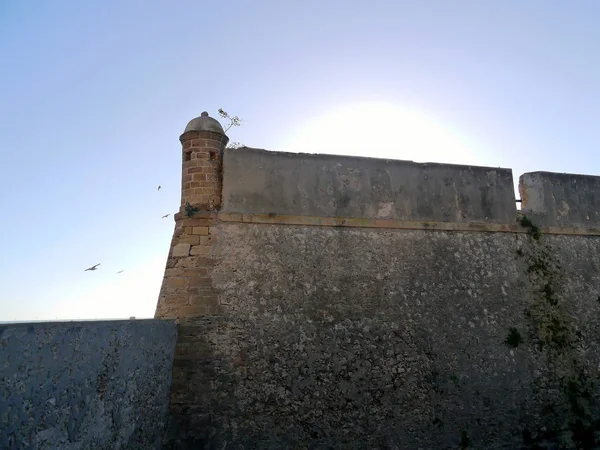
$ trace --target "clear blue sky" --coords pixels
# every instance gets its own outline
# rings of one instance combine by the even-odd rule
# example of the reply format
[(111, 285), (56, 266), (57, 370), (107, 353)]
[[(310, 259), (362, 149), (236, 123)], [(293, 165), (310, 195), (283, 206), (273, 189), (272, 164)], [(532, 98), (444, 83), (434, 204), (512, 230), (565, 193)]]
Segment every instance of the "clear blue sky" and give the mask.
[[(152, 316), (173, 229), (172, 218), (161, 220), (161, 215), (177, 211), (180, 192), (180, 135), (187, 122), (205, 109), (214, 115), (220, 107), (243, 118), (245, 124), (231, 133), (231, 139), (256, 147), (282, 151), (315, 118), (344, 105), (381, 101), (407, 111), (418, 111), (458, 135), (474, 153), (473, 164), (513, 168), (515, 180), (523, 172), (541, 170), (594, 174), (600, 172), (600, 26), (600, 2), (594, 1), (354, 1), (124, 1), (47, 1), (5, 0), (0, 3), (0, 181), (2, 185), (0, 231), (0, 321)], [(381, 118), (381, 142), (402, 143), (403, 133), (388, 117), (369, 117), (370, 128)], [(394, 148), (394, 156), (404, 160), (408, 142)], [(364, 151), (374, 157), (385, 155), (380, 144)], [(86, 266), (102, 263), (97, 272), (83, 272)], [(428, 159), (440, 160), (448, 148)], [(362, 118), (348, 133), (359, 130)]]

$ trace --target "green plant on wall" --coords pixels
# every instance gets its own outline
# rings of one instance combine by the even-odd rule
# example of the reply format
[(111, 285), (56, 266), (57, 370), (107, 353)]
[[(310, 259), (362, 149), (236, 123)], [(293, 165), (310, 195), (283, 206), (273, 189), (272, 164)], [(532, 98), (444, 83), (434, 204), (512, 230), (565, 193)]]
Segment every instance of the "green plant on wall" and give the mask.
[[(241, 126), (242, 119), (237, 116), (231, 116), (225, 111), (221, 108), (219, 108), (218, 113), (221, 118), (228, 120), (228, 123), (225, 125), (224, 130), (226, 132), (232, 128)], [(238, 142), (232, 142), (227, 145), (226, 149), (227, 148), (238, 148), (244, 146)]]
[[(592, 395), (594, 384), (581, 361), (581, 355), (578, 349), (583, 334), (577, 328), (568, 310), (563, 289), (564, 274), (560, 263), (554, 256), (550, 242), (540, 240), (541, 234), (538, 227), (527, 217), (522, 217), (520, 224), (529, 229), (528, 234), (529, 238), (516, 254), (525, 259), (530, 292), (528, 304), (525, 310), (525, 316), (529, 324), (529, 339), (548, 362), (548, 370), (544, 375), (545, 382), (539, 386), (553, 385), (561, 390), (568, 403), (568, 411), (566, 417), (552, 409), (550, 400), (549, 410), (541, 414), (558, 414), (563, 422), (559, 429), (546, 431), (561, 440), (561, 448), (575, 448), (590, 449), (599, 444), (594, 434), (600, 432), (600, 411), (595, 403)], [(520, 333), (513, 326), (504, 342), (508, 347), (515, 347), (522, 343)], [(545, 396), (547, 387), (540, 387), (540, 395)]]
[(505, 340), (504, 339), (504, 344), (512, 348), (516, 348), (519, 344), (523, 343), (523, 340), (521, 335), (518, 330), (514, 327), (511, 327), (507, 336)]
[(527, 216), (523, 215), (520, 220), (520, 224), (524, 227), (529, 229), (528, 234), (534, 238), (535, 240), (539, 240), (541, 237), (541, 233), (539, 229)]
[(195, 206), (193, 206), (188, 202), (186, 202), (185, 206), (185, 210), (187, 217), (192, 217), (192, 216), (194, 213), (199, 211), (199, 208)]

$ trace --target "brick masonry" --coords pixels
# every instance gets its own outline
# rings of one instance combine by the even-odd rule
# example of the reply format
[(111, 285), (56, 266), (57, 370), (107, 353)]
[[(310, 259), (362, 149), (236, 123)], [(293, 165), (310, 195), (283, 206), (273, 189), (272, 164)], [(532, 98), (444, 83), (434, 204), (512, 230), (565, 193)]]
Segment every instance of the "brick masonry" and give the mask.
[(214, 264), (211, 252), (211, 246), (216, 242), (216, 236), (211, 235), (211, 227), (216, 219), (204, 218), (182, 219), (179, 213), (176, 218), (176, 226), (168, 259), (155, 317), (172, 319), (191, 318), (216, 313), (218, 308), (217, 294), (212, 285), (210, 271)]
[(225, 135), (212, 131), (187, 131), (180, 138), (182, 145), (182, 191), (180, 212), (175, 215), (175, 227), (157, 307), (155, 317), (174, 319), (196, 317), (217, 312), (217, 298), (209, 274), (209, 270), (213, 264), (211, 257), (211, 246), (216, 238), (210, 234), (215, 219), (211, 217), (201, 218), (189, 218), (186, 212), (186, 204), (201, 212), (219, 210), (221, 203), (222, 179), (222, 155), (228, 139)]
[(221, 166), (223, 149), (228, 141), (227, 137), (216, 132), (204, 131), (191, 131), (183, 134), (180, 139), (182, 144), (182, 193), (181, 202), (182, 208), (187, 203), (197, 206), (201, 210), (210, 210), (219, 209), (221, 202), (221, 189), (222, 183)]

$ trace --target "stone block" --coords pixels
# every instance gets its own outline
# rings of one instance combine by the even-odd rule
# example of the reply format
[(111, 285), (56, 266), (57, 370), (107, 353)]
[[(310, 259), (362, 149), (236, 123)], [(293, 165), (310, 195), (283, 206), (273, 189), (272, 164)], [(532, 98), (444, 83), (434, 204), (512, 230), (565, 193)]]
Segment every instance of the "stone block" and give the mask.
[(198, 227), (193, 227), (192, 234), (197, 235), (208, 235), (209, 233), (209, 227), (205, 226), (202, 226)]
[(198, 236), (199, 238), (199, 243), (200, 245), (207, 246), (216, 241), (214, 236)]
[(204, 256), (209, 254), (210, 250), (210, 248), (206, 246), (200, 245), (196, 245), (192, 247), (190, 251), (190, 255), (195, 256), (199, 255), (200, 256)]
[(198, 245), (201, 241), (201, 236), (197, 235), (182, 235), (178, 240), (178, 244), (183, 244)]
[(206, 276), (194, 276), (189, 279), (191, 288), (192, 287), (201, 287), (212, 286), (212, 280), (210, 277)]
[(179, 243), (181, 244), (177, 244), (173, 247), (172, 256), (175, 257), (185, 257), (189, 256), (190, 248), (191, 248), (190, 244), (184, 243)]
[(206, 305), (200, 304), (198, 305), (192, 305), (182, 306), (179, 311), (180, 313), (180, 317), (191, 317), (198, 316), (206, 314)]
[(172, 288), (185, 287), (187, 286), (187, 278), (177, 277), (173, 277), (175, 278), (167, 278), (164, 282), (164, 286), (168, 288)]

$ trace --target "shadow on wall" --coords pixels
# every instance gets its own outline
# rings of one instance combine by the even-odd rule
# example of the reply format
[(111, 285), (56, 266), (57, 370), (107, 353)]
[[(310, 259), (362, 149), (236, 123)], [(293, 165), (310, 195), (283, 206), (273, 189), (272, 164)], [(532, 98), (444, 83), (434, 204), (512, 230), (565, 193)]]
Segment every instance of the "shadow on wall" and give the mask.
[(167, 419), (176, 333), (176, 325), (171, 321), (139, 320), (130, 321), (39, 323), (0, 325), (0, 378), (2, 382), (0, 386), (0, 448), (7, 449), (109, 448), (160, 449)]

